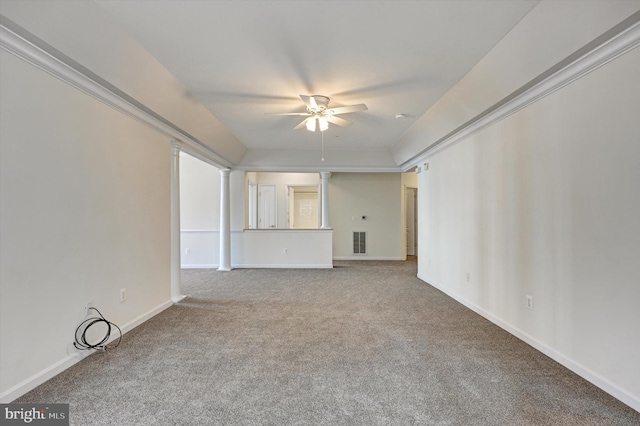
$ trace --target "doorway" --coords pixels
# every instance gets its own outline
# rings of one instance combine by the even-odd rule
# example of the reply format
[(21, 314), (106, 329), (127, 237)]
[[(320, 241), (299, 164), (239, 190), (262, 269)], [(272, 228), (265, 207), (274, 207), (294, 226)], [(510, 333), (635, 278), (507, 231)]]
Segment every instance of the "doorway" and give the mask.
[(318, 229), (320, 225), (319, 204), (320, 206), (318, 186), (296, 186), (290, 185), (288, 188), (288, 229)]

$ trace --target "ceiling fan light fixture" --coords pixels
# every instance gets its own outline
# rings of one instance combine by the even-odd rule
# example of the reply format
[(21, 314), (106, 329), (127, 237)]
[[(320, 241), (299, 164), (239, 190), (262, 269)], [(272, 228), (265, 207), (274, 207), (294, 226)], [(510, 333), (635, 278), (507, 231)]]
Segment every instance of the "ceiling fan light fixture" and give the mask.
[(294, 116), (302, 116), (307, 117), (297, 125), (294, 129), (301, 129), (305, 127), (308, 131), (315, 132), (318, 126), (321, 132), (328, 130), (330, 124), (342, 127), (347, 127), (352, 124), (349, 120), (342, 119), (337, 115), (369, 110), (365, 104), (363, 104), (341, 106), (329, 109), (327, 108), (330, 101), (329, 97), (318, 95), (309, 96), (305, 95), (299, 95), (307, 107), (305, 112), (265, 113), (269, 115)]
[(321, 115), (318, 119), (319, 129), (322, 133), (323, 132), (328, 129), (329, 125), (329, 124), (326, 117), (322, 116)]
[(316, 117), (309, 117), (311, 118), (307, 119), (306, 126), (307, 130), (312, 131), (310, 132), (315, 132), (316, 126)]

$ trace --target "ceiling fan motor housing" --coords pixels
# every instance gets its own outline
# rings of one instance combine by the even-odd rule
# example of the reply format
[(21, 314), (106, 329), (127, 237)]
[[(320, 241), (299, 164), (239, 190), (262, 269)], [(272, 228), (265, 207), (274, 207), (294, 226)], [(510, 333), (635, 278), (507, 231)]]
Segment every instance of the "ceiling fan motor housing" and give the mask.
[(318, 113), (316, 112), (321, 112), (327, 109), (328, 104), (330, 100), (330, 98), (325, 96), (319, 95), (313, 95), (312, 97), (317, 105), (317, 110), (310, 110), (313, 112)]

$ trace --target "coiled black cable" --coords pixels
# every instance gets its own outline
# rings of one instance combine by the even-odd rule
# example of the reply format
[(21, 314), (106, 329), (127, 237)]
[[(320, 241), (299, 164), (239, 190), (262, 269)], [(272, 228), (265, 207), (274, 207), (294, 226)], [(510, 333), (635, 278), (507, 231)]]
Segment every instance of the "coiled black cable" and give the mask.
[[(118, 347), (122, 339), (122, 331), (117, 325), (105, 319), (98, 309), (90, 306), (89, 310), (94, 310), (98, 313), (99, 317), (91, 317), (82, 322), (76, 329), (74, 346), (80, 350), (87, 350), (92, 349), (104, 351)], [(87, 340), (87, 330), (92, 326), (103, 322), (107, 327), (107, 331), (104, 337), (98, 342), (94, 344), (90, 344)], [(106, 343), (111, 336), (112, 326), (118, 330), (119, 336), (115, 345), (107, 345)]]

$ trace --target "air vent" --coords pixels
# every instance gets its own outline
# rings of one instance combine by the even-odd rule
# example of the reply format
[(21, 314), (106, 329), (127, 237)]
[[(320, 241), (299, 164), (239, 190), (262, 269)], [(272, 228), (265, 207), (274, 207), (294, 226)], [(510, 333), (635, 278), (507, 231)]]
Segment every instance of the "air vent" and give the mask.
[(366, 254), (366, 232), (362, 232), (354, 231), (353, 234), (353, 254)]

